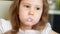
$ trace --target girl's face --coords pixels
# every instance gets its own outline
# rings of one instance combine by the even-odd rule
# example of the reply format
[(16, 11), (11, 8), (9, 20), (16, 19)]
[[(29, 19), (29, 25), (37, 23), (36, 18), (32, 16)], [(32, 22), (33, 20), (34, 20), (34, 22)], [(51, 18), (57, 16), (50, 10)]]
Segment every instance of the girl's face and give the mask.
[(22, 24), (30, 26), (34, 25), (38, 23), (41, 17), (43, 9), (43, 1), (41, 0), (22, 0), (20, 4), (19, 11), (19, 18)]

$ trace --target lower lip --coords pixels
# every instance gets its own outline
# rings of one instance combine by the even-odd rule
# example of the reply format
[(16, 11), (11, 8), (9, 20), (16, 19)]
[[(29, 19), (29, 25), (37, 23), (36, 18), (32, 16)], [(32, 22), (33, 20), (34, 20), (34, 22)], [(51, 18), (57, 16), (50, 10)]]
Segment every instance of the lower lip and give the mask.
[(30, 16), (27, 20), (28, 22), (32, 22), (33, 20)]

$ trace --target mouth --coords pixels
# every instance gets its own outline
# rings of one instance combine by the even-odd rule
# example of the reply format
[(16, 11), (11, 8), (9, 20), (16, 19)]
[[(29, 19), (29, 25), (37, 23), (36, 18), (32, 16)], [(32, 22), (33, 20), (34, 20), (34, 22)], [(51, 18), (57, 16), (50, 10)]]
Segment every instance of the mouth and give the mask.
[(32, 22), (33, 20), (33, 18), (29, 17), (27, 19), (28, 22)]

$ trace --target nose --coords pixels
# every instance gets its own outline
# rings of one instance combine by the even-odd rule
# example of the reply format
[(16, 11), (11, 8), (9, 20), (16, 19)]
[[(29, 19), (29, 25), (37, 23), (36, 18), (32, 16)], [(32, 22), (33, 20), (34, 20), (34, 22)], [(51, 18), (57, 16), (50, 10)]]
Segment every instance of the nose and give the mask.
[(34, 15), (34, 10), (32, 9), (29, 10), (29, 15)]

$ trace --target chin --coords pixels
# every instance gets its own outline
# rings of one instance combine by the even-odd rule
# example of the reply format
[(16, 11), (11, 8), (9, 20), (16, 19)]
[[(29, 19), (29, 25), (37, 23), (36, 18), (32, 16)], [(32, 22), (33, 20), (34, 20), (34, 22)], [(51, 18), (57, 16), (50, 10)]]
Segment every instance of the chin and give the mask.
[(26, 21), (25, 25), (30, 26), (35, 25), (32, 23), (27, 23)]
[(26, 22), (25, 25), (30, 26), (32, 26), (36, 24), (34, 23), (30, 22)]

